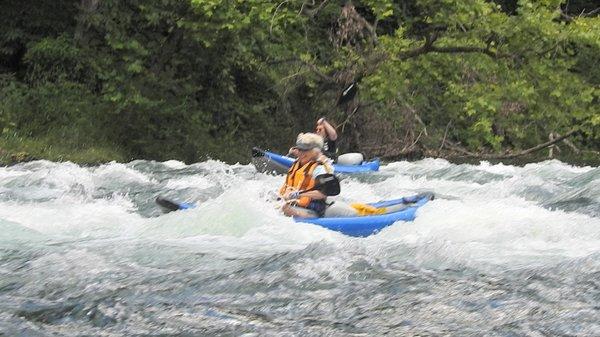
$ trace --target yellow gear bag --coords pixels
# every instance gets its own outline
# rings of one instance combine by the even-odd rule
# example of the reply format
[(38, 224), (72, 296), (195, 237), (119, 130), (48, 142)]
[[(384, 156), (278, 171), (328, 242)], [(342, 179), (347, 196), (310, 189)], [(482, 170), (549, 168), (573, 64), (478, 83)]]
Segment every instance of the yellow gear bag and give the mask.
[(380, 208), (375, 207), (371, 205), (360, 203), (353, 203), (349, 205), (355, 209), (360, 216), (373, 215), (379, 215), (384, 214), (387, 212), (387, 208), (384, 207)]

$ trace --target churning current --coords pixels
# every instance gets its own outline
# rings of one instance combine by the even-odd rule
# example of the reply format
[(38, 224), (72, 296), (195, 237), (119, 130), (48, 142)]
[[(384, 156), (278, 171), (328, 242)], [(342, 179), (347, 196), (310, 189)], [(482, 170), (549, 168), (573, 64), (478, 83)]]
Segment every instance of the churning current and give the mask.
[[(488, 163), (456, 165), (440, 159), (427, 159), (415, 162), (396, 162), (384, 165), (379, 173), (342, 179), (342, 199), (371, 202), (431, 191), (438, 197), (418, 210), (415, 222), (399, 222), (368, 238), (353, 238), (313, 225), (297, 223), (281, 215), (272, 193), (280, 186), (284, 177), (258, 173), (252, 165), (229, 165), (215, 160), (189, 165), (174, 161), (163, 162), (141, 161), (85, 167), (70, 163), (38, 161), (0, 168), (0, 336), (196, 336), (200, 335), (265, 336), (363, 336), (367, 335), (472, 336), (600, 336), (600, 167), (577, 167), (553, 160), (521, 167)], [(194, 209), (163, 214), (153, 201), (157, 195), (198, 204)]]

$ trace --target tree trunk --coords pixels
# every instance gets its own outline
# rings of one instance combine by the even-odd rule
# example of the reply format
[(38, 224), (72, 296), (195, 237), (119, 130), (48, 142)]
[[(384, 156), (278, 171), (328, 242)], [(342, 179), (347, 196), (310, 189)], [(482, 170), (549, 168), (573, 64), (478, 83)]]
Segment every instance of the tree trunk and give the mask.
[(75, 29), (75, 41), (80, 45), (84, 45), (88, 42), (85, 36), (85, 31), (86, 29), (84, 24), (85, 20), (84, 21), (85, 17), (95, 12), (98, 8), (100, 0), (81, 0), (80, 5), (80, 13), (77, 21), (77, 25)]

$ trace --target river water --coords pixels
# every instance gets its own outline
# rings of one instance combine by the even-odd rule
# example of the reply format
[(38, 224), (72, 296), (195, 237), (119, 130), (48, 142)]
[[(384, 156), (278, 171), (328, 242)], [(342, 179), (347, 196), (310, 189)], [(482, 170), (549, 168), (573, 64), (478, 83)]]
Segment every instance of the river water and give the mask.
[[(280, 214), (270, 194), (282, 183), (284, 177), (258, 173), (252, 165), (229, 165), (215, 160), (188, 165), (174, 161), (162, 162), (139, 161), (84, 167), (75, 164), (38, 161), (0, 168), (0, 336), (191, 336), (206, 335), (257, 336), (363, 336), (367, 335), (472, 336), (600, 336), (600, 167), (575, 167), (555, 160), (519, 166), (486, 163), (458, 165), (434, 158), (418, 161), (389, 163), (375, 174), (343, 179), (341, 198), (368, 202), (433, 191), (438, 198), (419, 209), (415, 222), (399, 222), (368, 238), (353, 238), (312, 225), (296, 223)], [(197, 208), (163, 215), (152, 200), (159, 194), (176, 200), (200, 203)]]

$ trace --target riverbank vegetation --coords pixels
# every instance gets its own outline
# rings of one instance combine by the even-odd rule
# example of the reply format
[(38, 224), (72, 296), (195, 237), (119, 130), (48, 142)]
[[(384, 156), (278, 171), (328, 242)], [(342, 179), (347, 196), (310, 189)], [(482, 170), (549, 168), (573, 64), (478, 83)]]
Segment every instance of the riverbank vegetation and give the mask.
[(524, 0), (469, 1), (315, 0), (282, 1), (166, 0), (42, 0), (34, 2), (3, 1), (0, 16), (4, 23), (0, 39), (0, 159), (5, 163), (36, 158), (93, 163), (112, 160), (127, 161), (137, 158), (193, 162), (207, 158), (247, 162), (252, 145), (281, 151), (288, 148), (297, 132), (311, 130), (317, 117), (326, 116), (339, 127), (342, 149), (387, 158), (417, 158), (422, 156), (495, 159), (548, 155), (598, 160), (600, 145), (600, 12), (596, 1)]

